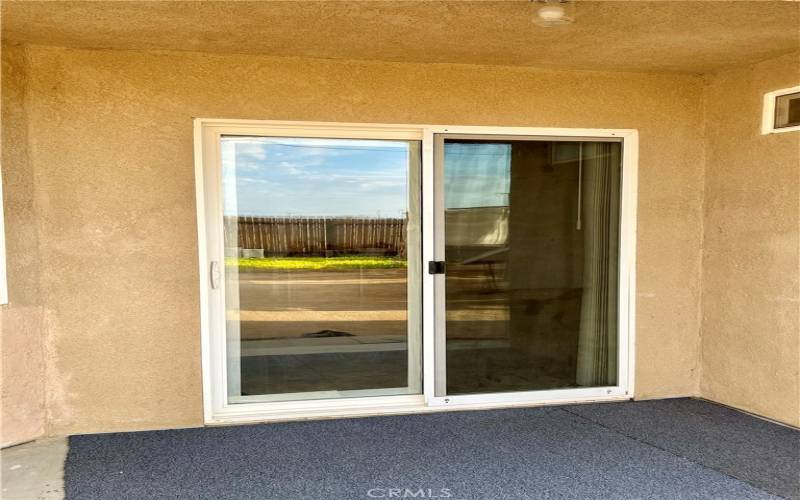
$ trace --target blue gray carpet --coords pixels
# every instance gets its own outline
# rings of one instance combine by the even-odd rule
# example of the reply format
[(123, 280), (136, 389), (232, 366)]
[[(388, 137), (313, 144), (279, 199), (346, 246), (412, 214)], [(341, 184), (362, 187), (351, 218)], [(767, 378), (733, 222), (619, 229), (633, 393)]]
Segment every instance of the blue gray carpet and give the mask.
[(705, 402), (683, 399), (675, 400), (346, 419), (230, 427), (72, 436), (64, 472), (67, 499), (304, 499), (439, 498), (479, 500), (487, 499), (638, 498), (704, 498), (737, 499), (800, 498), (800, 432)]

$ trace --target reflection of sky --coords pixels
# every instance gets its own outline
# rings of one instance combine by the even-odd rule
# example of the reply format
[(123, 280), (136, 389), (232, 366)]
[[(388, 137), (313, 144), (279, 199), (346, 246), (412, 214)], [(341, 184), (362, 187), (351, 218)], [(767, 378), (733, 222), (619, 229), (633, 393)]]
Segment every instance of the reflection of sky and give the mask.
[(225, 215), (296, 216), (371, 216), (402, 217), (407, 209), (407, 176), (409, 157), (409, 144), (402, 141), (244, 137), (222, 137), (221, 148)]
[(511, 144), (493, 143), (467, 143), (445, 142), (445, 208), (458, 208), (507, 206), (510, 186)]

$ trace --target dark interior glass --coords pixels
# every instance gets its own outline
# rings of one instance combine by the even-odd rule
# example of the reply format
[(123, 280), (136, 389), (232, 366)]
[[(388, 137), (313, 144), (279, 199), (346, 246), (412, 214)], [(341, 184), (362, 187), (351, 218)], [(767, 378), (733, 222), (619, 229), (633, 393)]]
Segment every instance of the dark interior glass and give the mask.
[(446, 390), (448, 395), (615, 385), (617, 373), (617, 286), (618, 282), (621, 144), (617, 142), (568, 142), (556, 141), (445, 139), (444, 146), (444, 176), (446, 283)]
[(775, 128), (782, 128), (800, 126), (800, 93), (793, 93), (776, 97), (775, 116)]

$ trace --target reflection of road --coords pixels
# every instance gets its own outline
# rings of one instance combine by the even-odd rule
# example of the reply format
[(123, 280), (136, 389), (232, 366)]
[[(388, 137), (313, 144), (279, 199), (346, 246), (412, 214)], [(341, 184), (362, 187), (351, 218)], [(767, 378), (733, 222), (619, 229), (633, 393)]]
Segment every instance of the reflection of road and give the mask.
[(298, 271), (244, 272), (239, 275), (240, 312), (229, 311), (228, 318), (242, 320), (242, 339), (294, 338), (327, 330), (358, 336), (392, 337), (403, 343), (406, 337), (407, 286), (405, 269), (363, 269), (330, 271)]
[(265, 311), (281, 311), (302, 310), (325, 311), (346, 310), (353, 311), (388, 310), (406, 310), (406, 269), (370, 269), (364, 270), (309, 271), (244, 272), (239, 274), (240, 286), (240, 306), (242, 310)]
[[(241, 320), (241, 337), (246, 340), (259, 339), (295, 338), (327, 330), (358, 336), (394, 338), (399, 342), (405, 342), (407, 331), (407, 282), (405, 269), (372, 269), (368, 270), (246, 272), (239, 273), (239, 291), (240, 311), (228, 311), (228, 320)], [(494, 338), (503, 336), (504, 328), (499, 324), (508, 321), (508, 308), (504, 294), (486, 293), (486, 279), (472, 277), (454, 277), (448, 280), (448, 323), (459, 338)]]
[[(401, 387), (405, 384), (407, 361), (407, 286), (405, 269), (372, 270), (244, 272), (240, 274), (240, 311), (229, 311), (229, 321), (241, 320), (242, 390), (248, 395), (348, 388)], [(561, 291), (544, 290), (509, 290), (506, 282), (488, 275), (484, 269), (463, 269), (453, 266), (447, 276), (447, 350), (448, 390), (459, 393), (562, 387), (570, 386), (574, 370), (574, 314), (564, 313), (575, 309)], [(516, 313), (517, 332), (512, 336), (511, 309)], [(324, 331), (330, 336), (307, 336)]]

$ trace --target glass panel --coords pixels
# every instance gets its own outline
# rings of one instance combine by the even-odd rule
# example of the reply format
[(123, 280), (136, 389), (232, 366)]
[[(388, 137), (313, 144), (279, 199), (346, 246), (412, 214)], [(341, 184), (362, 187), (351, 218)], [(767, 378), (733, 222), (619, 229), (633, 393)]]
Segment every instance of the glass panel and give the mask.
[(620, 142), (578, 142), (450, 138), (444, 141), (444, 183), (446, 286), (446, 391), (448, 395), (616, 385), (617, 375), (617, 323), (621, 150)]
[(796, 126), (800, 126), (800, 93), (795, 93), (778, 96), (776, 99), (775, 112), (775, 128), (783, 128)]
[(227, 323), (228, 388), (230, 402), (292, 400), (417, 393), (420, 389), (418, 362), (420, 330), (417, 319), (419, 242), (418, 195), (410, 186), (418, 186), (419, 142), (231, 136), (221, 138)]

